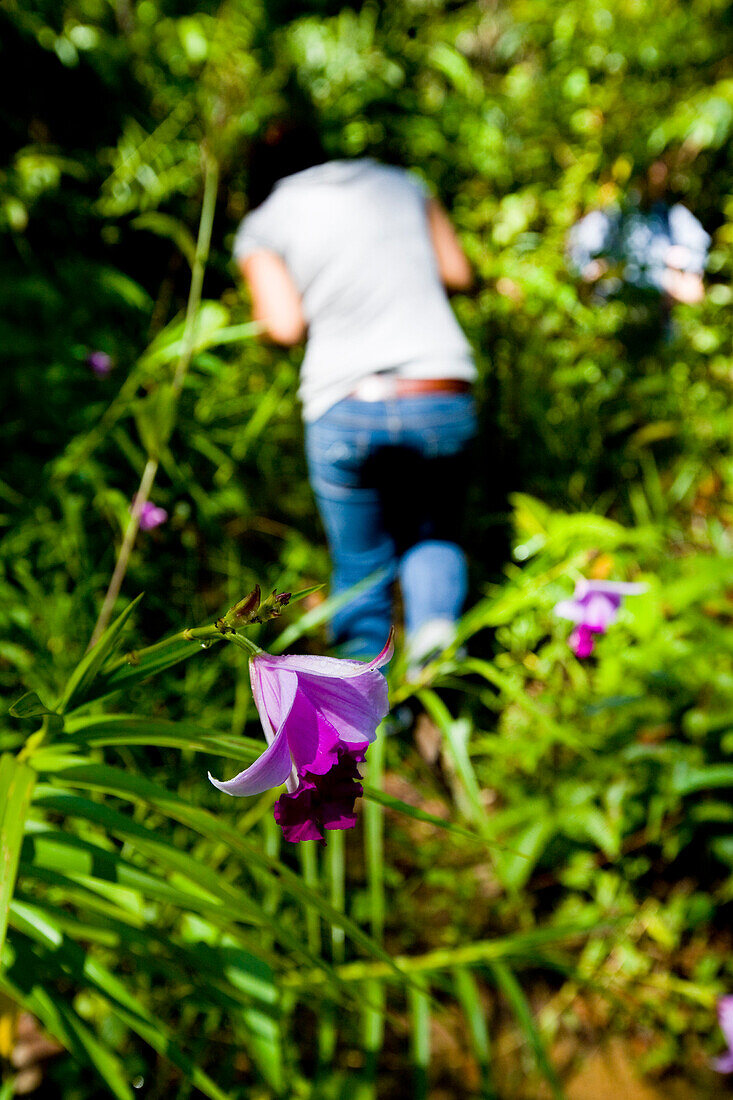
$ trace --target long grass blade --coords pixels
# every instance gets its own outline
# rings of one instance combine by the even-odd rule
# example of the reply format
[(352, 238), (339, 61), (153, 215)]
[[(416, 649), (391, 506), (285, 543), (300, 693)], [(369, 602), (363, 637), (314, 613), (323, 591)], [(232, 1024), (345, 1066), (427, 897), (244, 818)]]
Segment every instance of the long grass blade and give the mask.
[(546, 1080), (555, 1100), (564, 1100), (564, 1094), (555, 1070), (551, 1063), (529, 1005), (516, 977), (507, 964), (501, 960), (495, 960), (489, 964), (489, 968), (495, 979), (497, 985), (506, 998), (529, 1045), (533, 1051), (538, 1068)]
[(7, 928), (9, 908), (14, 890), (27, 810), (38, 774), (29, 766), (20, 762), (9, 753), (0, 757), (0, 954), (4, 942)]

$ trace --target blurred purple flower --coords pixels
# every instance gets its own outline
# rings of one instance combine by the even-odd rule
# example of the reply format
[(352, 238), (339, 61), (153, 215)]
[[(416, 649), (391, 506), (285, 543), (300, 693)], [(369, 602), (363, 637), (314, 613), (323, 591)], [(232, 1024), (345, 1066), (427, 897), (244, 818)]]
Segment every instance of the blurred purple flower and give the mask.
[(719, 1024), (725, 1038), (728, 1048), (726, 1053), (713, 1061), (713, 1067), (717, 1072), (725, 1074), (733, 1073), (733, 995), (728, 995), (719, 998), (717, 1008)]
[(388, 711), (387, 681), (379, 670), (392, 656), (392, 635), (381, 653), (370, 663), (317, 656), (272, 656), (263, 652), (250, 659), (250, 676), (254, 698), (268, 745), (260, 757), (249, 767), (229, 781), (218, 781), (209, 774), (210, 781), (224, 793), (239, 796), (254, 795), (287, 782), (287, 792), (275, 804), (275, 816), (287, 840), (324, 839), (324, 829), (346, 829), (355, 825), (354, 801), (362, 792), (357, 764), (363, 761), (366, 749), (376, 736), (376, 729)]
[(577, 624), (575, 630), (570, 634), (569, 642), (577, 657), (582, 658), (588, 657), (592, 653), (595, 642), (595, 635), (604, 634), (616, 618), (624, 596), (646, 591), (647, 585), (634, 583), (588, 580), (583, 578), (577, 582), (573, 596), (570, 600), (560, 601), (554, 608), (556, 614)]
[(113, 365), (113, 360), (108, 354), (100, 350), (96, 350), (88, 354), (86, 361), (88, 366), (90, 367), (94, 374), (100, 377), (106, 376), (111, 370)]
[[(165, 523), (168, 518), (168, 514), (166, 510), (147, 500), (142, 507), (139, 519), (139, 526), (142, 531), (149, 531)], [(129, 509), (134, 506), (135, 500), (134, 497)]]

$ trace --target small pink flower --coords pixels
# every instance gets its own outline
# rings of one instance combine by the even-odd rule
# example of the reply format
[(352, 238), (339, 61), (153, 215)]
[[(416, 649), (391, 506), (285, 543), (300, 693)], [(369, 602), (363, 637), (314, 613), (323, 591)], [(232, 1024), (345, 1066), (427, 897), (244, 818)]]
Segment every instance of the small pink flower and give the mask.
[[(139, 526), (142, 531), (149, 531), (165, 523), (168, 518), (168, 514), (166, 510), (158, 506), (147, 500), (142, 507), (139, 518)], [(129, 509), (134, 506), (134, 497)]]
[(287, 840), (324, 839), (324, 830), (350, 828), (355, 824), (354, 801), (362, 792), (357, 764), (363, 761), (367, 746), (376, 738), (376, 728), (388, 712), (387, 681), (379, 670), (392, 656), (392, 635), (381, 653), (370, 663), (317, 656), (273, 656), (259, 653), (250, 660), (250, 676), (254, 698), (268, 745), (256, 762), (229, 781), (218, 781), (209, 774), (210, 781), (224, 793), (237, 796), (255, 795), (286, 782), (287, 790), (275, 804), (275, 816)]
[(113, 365), (113, 360), (108, 354), (99, 350), (89, 353), (86, 359), (86, 362), (96, 376), (103, 377), (110, 373)]
[(576, 627), (570, 635), (569, 642), (577, 657), (582, 658), (590, 656), (595, 645), (595, 634), (605, 634), (609, 626), (615, 621), (624, 596), (644, 592), (648, 586), (642, 584), (608, 581), (596, 581), (583, 578), (577, 582), (573, 596), (570, 600), (560, 601), (555, 607), (555, 614), (576, 623)]
[(733, 995), (728, 995), (719, 998), (717, 1008), (719, 1024), (725, 1038), (728, 1048), (724, 1054), (713, 1061), (713, 1068), (720, 1073), (726, 1074), (733, 1073)]

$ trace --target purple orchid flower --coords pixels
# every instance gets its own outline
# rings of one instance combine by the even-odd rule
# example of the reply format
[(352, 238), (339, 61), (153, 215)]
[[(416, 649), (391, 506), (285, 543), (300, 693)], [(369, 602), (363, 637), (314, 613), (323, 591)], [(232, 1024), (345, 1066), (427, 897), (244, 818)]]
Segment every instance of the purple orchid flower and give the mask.
[(86, 362), (96, 376), (103, 377), (110, 373), (113, 365), (113, 360), (108, 354), (99, 350), (89, 353), (86, 359)]
[[(168, 514), (166, 510), (147, 500), (142, 507), (139, 518), (139, 526), (142, 531), (149, 531), (165, 523), (168, 518)], [(135, 501), (134, 497), (130, 507), (130, 511), (134, 507)]]
[(728, 1048), (724, 1055), (717, 1058), (713, 1061), (713, 1067), (717, 1072), (725, 1074), (733, 1073), (733, 995), (728, 995), (719, 998), (717, 1008), (719, 1024), (725, 1038)]
[(253, 695), (268, 745), (260, 757), (249, 767), (229, 781), (209, 780), (222, 792), (237, 796), (255, 795), (286, 782), (288, 791), (275, 804), (274, 813), (286, 839), (293, 842), (310, 839), (324, 840), (324, 830), (352, 828), (355, 824), (354, 802), (362, 793), (357, 764), (364, 760), (366, 749), (376, 736), (376, 728), (388, 712), (387, 681), (379, 669), (390, 660), (393, 650), (391, 634), (382, 652), (370, 663), (318, 656), (274, 656), (263, 653), (250, 658), (250, 677)]
[(608, 581), (597, 581), (583, 578), (577, 582), (573, 596), (570, 600), (560, 601), (554, 608), (556, 614), (577, 624), (568, 641), (578, 658), (590, 657), (595, 643), (595, 635), (604, 634), (616, 618), (624, 596), (644, 592), (648, 587), (644, 584)]

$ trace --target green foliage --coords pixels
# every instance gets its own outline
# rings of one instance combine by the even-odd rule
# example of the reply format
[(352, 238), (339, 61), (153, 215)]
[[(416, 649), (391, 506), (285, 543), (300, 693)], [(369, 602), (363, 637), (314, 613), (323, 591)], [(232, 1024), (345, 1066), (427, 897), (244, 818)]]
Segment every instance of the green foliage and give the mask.
[[(4, 134), (11, 154), (0, 176), (0, 230), (7, 245), (0, 273), (4, 466), (0, 483), (0, 683), (12, 710), (0, 728), (2, 995), (31, 1011), (70, 1053), (47, 1071), (65, 1097), (130, 1096), (135, 1082), (154, 1080), (158, 1095), (333, 1097), (402, 1094), (407, 1073), (421, 1096), (441, 1074), (454, 1096), (562, 1095), (552, 1042), (580, 1032), (591, 1014), (619, 1029), (644, 1025), (650, 1069), (697, 1064), (714, 1049), (712, 1004), (733, 978), (723, 936), (733, 899), (730, 371), (733, 107), (729, 12), (722, 0), (563, 2), (339, 4), (213, 3), (6, 0), (0, 12)], [(262, 744), (243, 655), (211, 624), (252, 590), (303, 590), (304, 610), (250, 627), (261, 646), (321, 648), (332, 604), (317, 593), (329, 566), (306, 480), (296, 396), (298, 356), (260, 345), (229, 261), (232, 235), (247, 206), (246, 146), (270, 120), (309, 104), (333, 156), (373, 155), (412, 166), (447, 203), (478, 274), (478, 292), (454, 301), (480, 362), (483, 429), (466, 533), (475, 593), (456, 646), (412, 683), (399, 653), (390, 676), (395, 729), (415, 716), (439, 731), (435, 758), (395, 735), (372, 746), (360, 827), (320, 852), (283, 846), (266, 797), (225, 800), (205, 781), (206, 769), (251, 762)], [(671, 197), (687, 203), (713, 235), (707, 298), (700, 307), (675, 306), (666, 334), (654, 306), (595, 298), (566, 271), (565, 233), (584, 210), (620, 197), (662, 157)], [(552, 609), (580, 575), (646, 580), (587, 663), (576, 661)], [(144, 469), (158, 464), (152, 496), (170, 522), (136, 539), (113, 626), (86, 652)], [(519, 1035), (518, 1081), (505, 1071), (494, 1034), (510, 1027)], [(112, 356), (110, 375), (94, 378), (85, 359), (95, 349)], [(454, 1034), (460, 1068), (441, 1058), (438, 1029)], [(213, 231), (202, 215), (217, 197)]]

